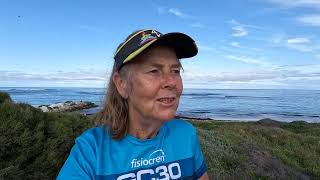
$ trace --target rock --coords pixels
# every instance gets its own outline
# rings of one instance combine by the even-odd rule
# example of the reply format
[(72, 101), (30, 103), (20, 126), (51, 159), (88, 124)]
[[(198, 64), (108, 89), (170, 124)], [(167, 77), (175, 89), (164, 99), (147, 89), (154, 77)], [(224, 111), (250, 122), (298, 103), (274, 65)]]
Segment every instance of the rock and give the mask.
[(256, 122), (258, 124), (263, 126), (274, 127), (279, 127), (284, 124), (284, 122), (280, 122), (269, 118), (265, 118), (263, 119), (262, 119)]
[(176, 115), (175, 118), (179, 119), (194, 120), (203, 120), (201, 121), (210, 120), (215, 120), (211, 118), (204, 118), (192, 117), (184, 116)]
[(49, 111), (48, 107), (44, 105), (40, 105), (38, 108), (44, 112), (49, 112)]
[(291, 122), (290, 123), (290, 124), (297, 125), (305, 125), (309, 123), (305, 121), (293, 121)]
[(40, 105), (38, 108), (44, 112), (70, 112), (77, 111), (85, 109), (89, 109), (94, 107), (98, 107), (99, 106), (91, 102), (87, 101), (67, 101), (63, 103), (59, 103), (47, 105)]

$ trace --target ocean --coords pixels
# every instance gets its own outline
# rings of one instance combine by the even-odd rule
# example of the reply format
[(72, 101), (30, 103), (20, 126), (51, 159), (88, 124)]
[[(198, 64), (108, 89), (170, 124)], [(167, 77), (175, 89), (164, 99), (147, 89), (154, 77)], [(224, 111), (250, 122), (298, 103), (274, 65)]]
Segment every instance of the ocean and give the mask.
[[(184, 89), (178, 110), (176, 115), (200, 118), (209, 118), (221, 120), (230, 120), (253, 121), (265, 118), (271, 118), (276, 120), (288, 122), (302, 120), (310, 122), (320, 122), (320, 90), (297, 90), (253, 89)], [(54, 88), (24, 87), (18, 88), (4, 87), (0, 87), (0, 91), (8, 92), (13, 100), (20, 103), (28, 103), (34, 106), (63, 102), (70, 100), (81, 101), (90, 101), (99, 105), (100, 107), (82, 111), (85, 113), (93, 113), (97, 112), (103, 103), (105, 93), (105, 89), (101, 88)]]

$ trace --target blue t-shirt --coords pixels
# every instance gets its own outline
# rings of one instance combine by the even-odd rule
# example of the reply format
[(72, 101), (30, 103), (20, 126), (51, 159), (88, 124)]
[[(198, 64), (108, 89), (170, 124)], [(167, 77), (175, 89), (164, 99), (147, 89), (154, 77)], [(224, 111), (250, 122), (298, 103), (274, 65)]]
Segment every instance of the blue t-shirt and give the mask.
[(174, 119), (163, 124), (158, 133), (154, 138), (145, 140), (138, 139), (130, 135), (126, 135), (122, 140), (113, 140), (110, 136), (107, 128), (100, 127), (96, 127), (88, 130), (75, 140), (76, 142), (70, 153), (57, 178), (58, 180), (67, 179), (100, 179), (135, 180), (146, 179), (150, 180), (186, 179), (196, 179), (200, 177), (208, 170), (201, 150), (196, 130), (191, 124), (185, 121)]

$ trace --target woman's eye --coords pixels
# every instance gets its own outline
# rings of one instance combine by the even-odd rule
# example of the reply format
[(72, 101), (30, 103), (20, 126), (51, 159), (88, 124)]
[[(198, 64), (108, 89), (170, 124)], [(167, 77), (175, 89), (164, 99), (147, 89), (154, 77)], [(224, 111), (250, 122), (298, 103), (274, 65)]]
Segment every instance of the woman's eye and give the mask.
[(151, 73), (158, 73), (158, 70), (156, 69), (149, 71)]
[(175, 69), (174, 68), (173, 73), (178, 74), (180, 74), (180, 69)]

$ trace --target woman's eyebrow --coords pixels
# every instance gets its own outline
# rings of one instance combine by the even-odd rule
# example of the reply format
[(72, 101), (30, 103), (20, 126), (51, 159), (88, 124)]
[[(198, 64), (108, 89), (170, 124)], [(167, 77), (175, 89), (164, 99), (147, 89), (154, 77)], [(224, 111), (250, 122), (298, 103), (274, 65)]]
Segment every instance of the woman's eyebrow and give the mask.
[[(157, 63), (152, 63), (148, 64), (148, 66), (160, 68), (162, 68), (166, 65), (158, 63)], [(181, 64), (177, 63), (173, 64), (172, 65), (171, 63), (170, 68), (180, 68), (181, 66)]]
[(171, 68), (181, 68), (182, 67), (181, 64), (177, 63), (172, 65), (171, 64)]

